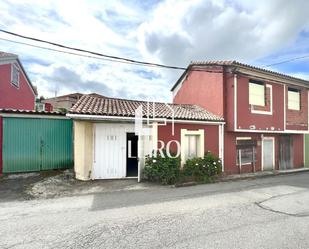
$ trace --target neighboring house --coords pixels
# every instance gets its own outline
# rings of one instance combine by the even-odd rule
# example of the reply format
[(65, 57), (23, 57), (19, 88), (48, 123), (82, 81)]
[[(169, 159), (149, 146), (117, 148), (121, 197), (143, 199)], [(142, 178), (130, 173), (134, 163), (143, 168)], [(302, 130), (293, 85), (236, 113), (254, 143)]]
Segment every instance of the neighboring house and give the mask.
[[(226, 174), (266, 170), (299, 168), (304, 166), (304, 134), (309, 133), (308, 118), (308, 96), (309, 82), (305, 80), (240, 63), (235, 61), (211, 61), (207, 62), (192, 62), (173, 87), (173, 103), (178, 104), (196, 104), (219, 116), (223, 116), (226, 123), (224, 135), (224, 170)], [(206, 133), (205, 141), (211, 140)]]
[[(61, 111), (65, 110), (67, 111), (71, 109), (75, 104), (84, 94), (80, 93), (71, 93), (73, 94), (69, 94), (55, 97), (42, 100), (41, 103), (51, 104), (51, 109), (57, 111)], [(92, 93), (91, 95), (101, 97), (105, 97), (103, 96), (98, 94)]]
[(49, 103), (42, 103), (42, 100), (41, 99), (37, 99), (36, 104), (36, 109), (35, 107), (36, 111), (54, 112), (53, 111), (53, 106)]
[(0, 109), (11, 109), (30, 110), (34, 110), (35, 108), (36, 90), (33, 86), (22, 65), (17, 55), (9, 53), (0, 52)]
[[(182, 164), (189, 158), (195, 156), (202, 156), (209, 150), (218, 156), (223, 157), (223, 129), (224, 123), (222, 117), (215, 115), (196, 105), (169, 104), (159, 103), (148, 103), (144, 101), (139, 101), (99, 97), (91, 95), (84, 95), (80, 99), (74, 106), (67, 115), (74, 120), (74, 168), (77, 179), (85, 180), (94, 179), (110, 179), (130, 177), (137, 177), (140, 181), (145, 156), (162, 147), (169, 148), (174, 152), (180, 151)], [(148, 115), (149, 119), (149, 125), (144, 124), (146, 127), (141, 128), (149, 132), (150, 136), (138, 130), (136, 136), (135, 121), (139, 121), (142, 127), (142, 117), (146, 119)], [(181, 150), (177, 146), (177, 141), (181, 144)], [(139, 112), (140, 118), (134, 117)]]

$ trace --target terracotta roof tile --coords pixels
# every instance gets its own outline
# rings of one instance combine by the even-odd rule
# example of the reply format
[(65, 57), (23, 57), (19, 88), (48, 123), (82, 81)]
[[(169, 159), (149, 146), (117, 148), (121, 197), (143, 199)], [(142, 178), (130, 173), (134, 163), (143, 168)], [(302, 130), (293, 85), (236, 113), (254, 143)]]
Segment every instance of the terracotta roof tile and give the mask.
[(189, 68), (191, 66), (209, 66), (213, 65), (224, 66), (236, 66), (255, 70), (263, 72), (272, 74), (278, 76), (286, 78), (293, 80), (300, 80), (308, 83), (309, 85), (309, 81), (299, 78), (289, 75), (263, 68), (254, 66), (236, 61), (230, 60), (222, 60), (224, 61), (217, 60), (214, 60), (210, 61), (193, 61), (189, 64)]
[(0, 109), (0, 113), (17, 114), (32, 114), (49, 115), (58, 115), (65, 116), (65, 113), (54, 111), (41, 111), (31, 110), (15, 109)]
[(0, 51), (0, 58), (13, 57), (17, 57), (17, 55), (10, 53)]
[(182, 104), (168, 104), (156, 102), (155, 103), (151, 102), (149, 104), (145, 101), (140, 101), (121, 99), (98, 97), (89, 95), (85, 95), (71, 108), (70, 113), (73, 114), (98, 115), (108, 116), (135, 117), (135, 111), (139, 106), (143, 105), (143, 115), (146, 116), (148, 105), (149, 109), (150, 117), (153, 117), (153, 105), (154, 103), (155, 114), (155, 118), (163, 118), (172, 119), (174, 111), (174, 119), (188, 120), (207, 121), (223, 121), (223, 118), (212, 113), (196, 105)]

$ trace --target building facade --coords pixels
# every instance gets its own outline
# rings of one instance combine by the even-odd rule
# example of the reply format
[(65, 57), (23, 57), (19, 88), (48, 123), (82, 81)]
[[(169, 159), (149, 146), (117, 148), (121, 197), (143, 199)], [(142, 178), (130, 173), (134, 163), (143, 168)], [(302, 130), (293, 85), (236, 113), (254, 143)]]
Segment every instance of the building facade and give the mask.
[(226, 123), (224, 134), (224, 173), (229, 174), (266, 170), (300, 168), (304, 166), (305, 151), (304, 140), (304, 135), (309, 132), (308, 120), (309, 82), (301, 79), (251, 66), (233, 61), (211, 61), (191, 63), (172, 89), (173, 95), (173, 102), (179, 104), (197, 104), (217, 115), (223, 116)]
[(35, 110), (36, 90), (33, 86), (22, 65), (17, 55), (3, 52), (0, 52), (0, 109), (10, 109), (31, 110)]
[(74, 167), (77, 179), (83, 180), (98, 179), (113, 179), (131, 177), (135, 177), (141, 180), (145, 157), (151, 155), (153, 151), (159, 151), (165, 149), (175, 156), (181, 156), (182, 166), (188, 158), (197, 157), (202, 157), (207, 151), (211, 151), (219, 157), (223, 158), (223, 130), (224, 122), (222, 117), (215, 115), (196, 105), (170, 104), (108, 98), (85, 95), (74, 106), (67, 115), (74, 120)]
[[(71, 93), (73, 94), (69, 94), (55, 97), (46, 99), (44, 99), (40, 102), (43, 104), (45, 104), (44, 107), (46, 111), (46, 108), (50, 109), (54, 111), (69, 111), (77, 102), (84, 94), (80, 93)], [(101, 97), (105, 97), (103, 96), (98, 94), (92, 93), (91, 95)]]

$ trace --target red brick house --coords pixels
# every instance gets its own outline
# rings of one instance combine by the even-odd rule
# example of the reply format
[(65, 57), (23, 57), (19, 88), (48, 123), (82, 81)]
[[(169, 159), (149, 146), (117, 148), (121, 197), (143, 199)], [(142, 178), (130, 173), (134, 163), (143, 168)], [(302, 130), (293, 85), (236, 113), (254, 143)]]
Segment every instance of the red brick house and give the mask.
[(36, 90), (33, 86), (22, 65), (17, 55), (9, 53), (0, 52), (0, 109), (11, 109), (34, 110), (35, 108)]
[(224, 172), (228, 174), (266, 170), (298, 168), (304, 166), (304, 134), (309, 133), (308, 117), (309, 87), (309, 82), (301, 79), (233, 61), (192, 62), (173, 87), (173, 104), (196, 104), (215, 114), (223, 117), (226, 123), (224, 134)]

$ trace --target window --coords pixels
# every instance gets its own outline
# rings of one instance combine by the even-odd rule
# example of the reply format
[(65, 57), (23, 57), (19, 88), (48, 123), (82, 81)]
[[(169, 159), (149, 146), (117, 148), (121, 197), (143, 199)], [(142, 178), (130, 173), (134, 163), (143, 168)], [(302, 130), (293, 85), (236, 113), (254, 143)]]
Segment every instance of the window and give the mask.
[(11, 83), (18, 88), (19, 86), (19, 69), (17, 65), (16, 64), (12, 64), (11, 71)]
[(236, 143), (237, 153), (237, 165), (241, 165), (250, 164), (254, 163), (256, 160), (256, 141), (251, 139), (237, 139), (237, 145)]
[(249, 85), (249, 103), (250, 105), (265, 106), (265, 87), (263, 82), (256, 81), (250, 80)]
[(181, 139), (180, 143), (181, 157), (181, 165), (183, 166), (188, 158), (189, 159), (196, 157), (203, 157), (204, 155), (204, 129), (194, 130), (181, 129)]
[(300, 90), (298, 89), (288, 88), (288, 109), (293, 110), (298, 110), (302, 109), (300, 107)]
[(186, 156), (185, 154), (186, 159), (190, 159), (198, 156), (197, 150), (197, 146), (198, 136), (196, 135), (188, 135), (186, 136), (187, 140), (187, 144), (188, 146), (186, 152)]

